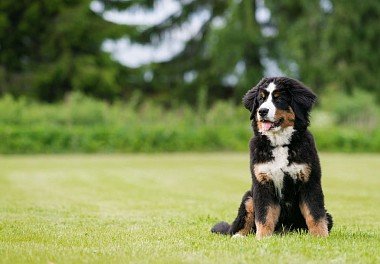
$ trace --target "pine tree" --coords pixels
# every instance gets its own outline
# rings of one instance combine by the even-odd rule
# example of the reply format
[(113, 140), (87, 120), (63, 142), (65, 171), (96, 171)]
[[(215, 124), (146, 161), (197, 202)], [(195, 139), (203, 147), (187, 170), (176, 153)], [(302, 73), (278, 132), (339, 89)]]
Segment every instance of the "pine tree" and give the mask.
[(48, 101), (52, 101), (62, 98), (67, 91), (77, 90), (97, 96), (110, 99), (121, 94), (124, 89), (120, 80), (120, 66), (112, 60), (108, 54), (102, 52), (100, 48), (105, 38), (117, 38), (129, 32), (126, 27), (115, 25), (104, 20), (97, 14), (90, 10), (90, 0), (22, 0), (18, 1), (2, 0), (0, 6), (0, 94), (11, 93), (15, 95), (24, 94)]
[[(263, 69), (260, 60), (259, 51), (262, 40), (260, 29), (255, 19), (255, 6), (254, 1), (247, 0), (239, 1), (223, 1), (196, 0), (192, 1), (179, 1), (181, 7), (179, 11), (171, 15), (160, 23), (150, 26), (130, 26), (132, 33), (128, 36), (131, 41), (142, 44), (153, 44), (161, 41), (174, 30), (181, 27), (193, 17), (203, 13), (208, 15), (198, 33), (188, 40), (182, 50), (168, 61), (162, 62), (154, 62), (134, 70), (134, 76), (129, 78), (130, 84), (164, 102), (183, 101), (194, 103), (201, 97), (207, 96), (209, 101), (221, 98), (229, 98), (234, 97), (239, 102), (243, 94), (262, 77)], [(112, 9), (125, 10), (138, 7), (148, 9), (152, 9), (157, 1), (103, 1), (105, 12)], [(152, 78), (145, 81), (143, 77), (147, 71)]]
[(350, 93), (355, 89), (365, 89), (375, 93), (379, 102), (380, 100), (380, 88), (378, 82), (378, 76), (380, 76), (380, 55), (379, 51), (380, 43), (380, 1), (361, 1), (357, 0), (349, 1), (340, 1), (332, 1), (332, 9), (330, 14), (327, 19), (322, 41), (323, 45), (330, 48), (326, 51), (327, 63), (328, 67), (325, 72), (329, 82), (338, 86), (343, 86), (343, 89)]
[(322, 91), (326, 89), (338, 89), (349, 93), (354, 89), (367, 89), (377, 94), (378, 99), (380, 99), (380, 89), (377, 83), (377, 78), (380, 74), (380, 54), (378, 50), (380, 43), (380, 1), (341, 1), (318, 0), (312, 1), (306, 0), (302, 1), (294, 0), (281, 1), (267, 0), (265, 2), (271, 11), (271, 23), (278, 29), (278, 33), (272, 41), (273, 45), (271, 51), (272, 56), (276, 58), (285, 72), (304, 81), (314, 89)]

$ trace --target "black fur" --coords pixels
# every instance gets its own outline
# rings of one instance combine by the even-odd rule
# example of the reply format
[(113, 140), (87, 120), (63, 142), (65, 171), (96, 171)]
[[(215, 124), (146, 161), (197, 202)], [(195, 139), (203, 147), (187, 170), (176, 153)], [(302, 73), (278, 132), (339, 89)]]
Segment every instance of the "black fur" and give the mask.
[[(212, 228), (211, 232), (232, 235), (238, 232), (244, 226), (246, 213), (244, 203), (248, 198), (252, 197), (254, 202), (254, 210), (255, 220), (264, 224), (267, 211), (268, 205), (279, 205), (281, 209), (279, 218), (274, 231), (307, 229), (306, 221), (301, 212), (300, 207), (300, 203), (306, 204), (310, 209), (310, 213), (314, 220), (327, 219), (329, 232), (333, 224), (332, 216), (328, 214), (324, 206), (324, 197), (321, 185), (321, 171), (319, 159), (313, 137), (307, 129), (310, 123), (309, 116), (310, 111), (316, 100), (316, 95), (298, 81), (290, 78), (282, 77), (274, 77), (263, 79), (243, 97), (243, 104), (251, 113), (252, 127), (254, 132), (254, 136), (250, 141), (250, 166), (252, 177), (252, 189), (244, 194), (237, 216), (231, 225), (225, 222), (219, 223)], [(274, 148), (266, 135), (262, 135), (258, 130), (256, 113), (263, 101), (259, 97), (260, 91), (268, 86), (272, 81), (276, 86), (276, 90), (281, 94), (275, 103), (276, 108), (285, 110), (291, 108), (295, 114), (294, 131), (288, 145), (288, 160), (289, 164), (307, 164), (310, 169), (310, 175), (308, 181), (294, 180), (284, 172), (282, 194), (279, 198), (272, 181), (264, 182), (259, 182), (255, 176), (254, 171), (254, 165), (268, 162), (274, 159), (272, 152)], [(252, 228), (252, 232), (256, 231), (255, 224)]]
[(211, 230), (211, 232), (215, 233), (224, 234), (228, 234), (230, 229), (230, 224), (229, 224), (226, 222), (220, 222), (214, 226)]

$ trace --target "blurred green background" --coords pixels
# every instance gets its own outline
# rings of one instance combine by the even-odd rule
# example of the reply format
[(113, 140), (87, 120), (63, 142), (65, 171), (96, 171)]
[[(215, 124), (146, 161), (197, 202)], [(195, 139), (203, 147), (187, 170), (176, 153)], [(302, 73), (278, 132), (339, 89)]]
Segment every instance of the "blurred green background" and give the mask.
[(240, 103), (243, 94), (265, 76), (285, 75), (301, 80), (318, 94), (319, 100), (313, 112), (311, 130), (315, 134), (318, 150), (346, 152), (380, 152), (380, 88), (377, 80), (380, 75), (380, 1), (289, 0), (191, 1), (158, 0), (118, 1), (96, 0), (1, 0), (0, 8), (0, 153), (132, 152), (191, 151), (247, 151), (250, 134), (249, 114)]
[[(380, 1), (376, 0), (212, 0), (0, 0), (0, 263), (269, 263), (379, 263), (380, 231), (378, 203), (380, 199), (380, 179), (376, 173), (380, 167), (380, 138)], [(212, 234), (208, 231), (217, 221), (234, 219), (241, 195), (250, 187), (248, 141), (252, 134), (248, 112), (241, 103), (242, 96), (265, 76), (289, 76), (300, 80), (318, 94), (318, 101), (312, 113), (311, 127), (321, 158), (326, 206), (334, 218), (334, 227), (329, 239), (317, 239), (300, 232), (256, 242), (253, 234), (240, 241)], [(192, 153), (164, 153), (160, 152), (196, 152)], [(322, 152), (349, 152), (349, 154)], [(81, 153), (106, 153), (92, 155)]]

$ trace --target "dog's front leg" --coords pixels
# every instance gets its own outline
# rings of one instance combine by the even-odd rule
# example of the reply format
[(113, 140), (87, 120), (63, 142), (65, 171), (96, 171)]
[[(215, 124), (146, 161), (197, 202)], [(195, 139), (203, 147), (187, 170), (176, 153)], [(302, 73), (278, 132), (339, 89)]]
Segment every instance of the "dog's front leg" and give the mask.
[(280, 215), (280, 206), (275, 198), (274, 191), (272, 190), (273, 186), (268, 182), (263, 184), (258, 183), (258, 184), (254, 190), (255, 215), (256, 234), (256, 238), (259, 239), (272, 235), (274, 231)]

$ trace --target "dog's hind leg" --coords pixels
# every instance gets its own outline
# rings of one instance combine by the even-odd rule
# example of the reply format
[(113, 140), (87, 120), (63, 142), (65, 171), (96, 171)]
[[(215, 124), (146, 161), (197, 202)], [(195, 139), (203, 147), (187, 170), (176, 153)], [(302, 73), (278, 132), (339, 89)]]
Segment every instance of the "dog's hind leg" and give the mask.
[(238, 211), (238, 215), (231, 225), (225, 222), (221, 222), (215, 225), (210, 231), (214, 233), (227, 234), (237, 236), (245, 236), (251, 232), (252, 228), (254, 228), (254, 205), (252, 197), (252, 191), (247, 191), (244, 195)]
[(254, 204), (251, 191), (248, 191), (243, 197), (241, 204), (238, 211), (238, 214), (236, 218), (232, 224), (230, 228), (229, 233), (235, 237), (244, 236), (248, 235), (254, 228)]

